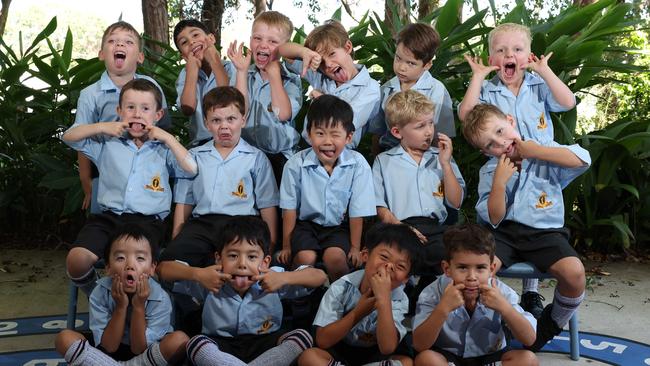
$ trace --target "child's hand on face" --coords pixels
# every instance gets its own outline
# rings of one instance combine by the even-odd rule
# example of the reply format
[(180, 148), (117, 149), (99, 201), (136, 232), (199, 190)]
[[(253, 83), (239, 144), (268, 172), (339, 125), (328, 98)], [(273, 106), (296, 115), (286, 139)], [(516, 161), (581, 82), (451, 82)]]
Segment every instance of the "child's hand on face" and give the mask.
[(167, 143), (169, 137), (174, 138), (172, 135), (160, 128), (154, 125), (149, 125), (145, 127), (145, 128), (148, 138), (151, 140), (162, 141), (160, 142)]
[(127, 309), (129, 302), (128, 296), (124, 290), (122, 282), (119, 274), (114, 274), (112, 280), (111, 291), (111, 295), (115, 302), (117, 308)]
[(480, 297), (481, 302), (487, 307), (501, 313), (509, 304), (497, 286), (495, 278), (491, 278), (489, 284), (483, 284), (479, 285)]
[(303, 52), (302, 58), (303, 64), (303, 69), (301, 75), (303, 78), (306, 74), (308, 69), (312, 69), (313, 71), (317, 71), (322, 61), (322, 58), (320, 54), (312, 50), (305, 48)]
[(277, 272), (266, 269), (260, 269), (260, 274), (252, 277), (254, 281), (259, 281), (260, 285), (265, 292), (274, 292), (278, 290), (287, 284), (286, 279), (286, 273)]
[(356, 268), (362, 265), (363, 263), (360, 252), (359, 248), (353, 247), (352, 248), (351, 247), (347, 256), (348, 259), (355, 268)]
[(529, 140), (523, 141), (520, 139), (515, 139), (515, 147), (517, 153), (521, 159), (528, 159), (536, 157), (536, 150), (539, 145), (533, 140)]
[(136, 292), (132, 299), (132, 303), (134, 307), (144, 308), (145, 302), (149, 296), (150, 290), (148, 281), (149, 275), (142, 273), (144, 274), (140, 274), (138, 281), (136, 283)]
[(517, 169), (514, 163), (510, 161), (510, 159), (503, 154), (499, 159), (494, 175), (493, 180), (493, 185), (500, 184), (498, 185), (505, 186), (507, 182), (517, 170)]
[(237, 40), (230, 43), (227, 53), (228, 56), (238, 72), (243, 72), (247, 71), (250, 65), (251, 61), (251, 52), (248, 52), (247, 55), (244, 55), (244, 42), (240, 43), (237, 47)]
[(100, 128), (102, 133), (109, 136), (116, 137), (122, 137), (125, 132), (129, 127), (129, 123), (125, 121), (123, 122), (103, 122)]
[(479, 56), (473, 57), (467, 54), (463, 56), (470, 66), (473, 76), (480, 77), (478, 78), (485, 79), (490, 73), (490, 72), (499, 70), (501, 67), (497, 66), (484, 65), (482, 60)]
[(185, 68), (186, 66), (186, 72), (189, 73), (198, 73), (198, 71), (201, 67), (201, 59), (196, 56), (191, 52), (185, 57), (184, 58), (186, 62)]
[(554, 53), (552, 51), (547, 55), (542, 55), (538, 57), (532, 53), (529, 55), (528, 64), (524, 66), (540, 74), (551, 69), (548, 65), (548, 61)]
[(375, 307), (376, 298), (373, 296), (373, 292), (371, 288), (368, 288), (362, 295), (359, 300), (354, 309), (357, 320), (359, 320), (371, 313)]
[(446, 135), (438, 132), (438, 139), (439, 157), (442, 163), (446, 164), (450, 163), (452, 155), (453, 149), (452, 140)]
[(370, 278), (370, 283), (372, 291), (374, 295), (375, 299), (382, 300), (386, 300), (390, 301), (391, 287), (391, 279), (392, 265), (385, 265), (380, 267), (378, 271)]
[(214, 265), (203, 268), (197, 268), (197, 280), (203, 287), (216, 294), (226, 282), (229, 282), (232, 278), (232, 275), (223, 273), (221, 265)]
[(447, 315), (454, 310), (464, 305), (465, 301), (462, 292), (465, 288), (465, 285), (461, 283), (457, 284), (451, 282), (447, 285), (438, 305)]

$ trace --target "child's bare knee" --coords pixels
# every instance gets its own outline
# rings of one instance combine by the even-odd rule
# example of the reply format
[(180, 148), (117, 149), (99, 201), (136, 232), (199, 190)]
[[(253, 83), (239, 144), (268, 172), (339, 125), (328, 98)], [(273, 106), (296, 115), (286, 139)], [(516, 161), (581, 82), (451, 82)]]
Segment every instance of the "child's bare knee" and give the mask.
[(98, 259), (97, 256), (87, 249), (80, 247), (75, 247), (71, 249), (66, 258), (66, 266), (69, 273), (73, 277), (78, 277), (82, 276), (87, 273), (94, 264)]
[(426, 350), (421, 352), (416, 356), (415, 361), (415, 366), (446, 366), (448, 363), (445, 357), (439, 353), (435, 352), (431, 350)]
[(68, 349), (75, 341), (80, 340), (86, 339), (81, 334), (69, 329), (65, 329), (58, 333), (55, 339), (55, 348), (61, 355), (65, 355)]
[(315, 251), (311, 250), (302, 250), (297, 253), (296, 254), (294, 258), (294, 263), (298, 265), (314, 265), (316, 261), (317, 257), (317, 253)]
[(186, 345), (189, 340), (189, 338), (184, 332), (180, 331), (175, 331), (168, 334), (160, 341), (160, 350), (165, 360), (171, 360), (176, 358), (180, 355), (184, 354)]

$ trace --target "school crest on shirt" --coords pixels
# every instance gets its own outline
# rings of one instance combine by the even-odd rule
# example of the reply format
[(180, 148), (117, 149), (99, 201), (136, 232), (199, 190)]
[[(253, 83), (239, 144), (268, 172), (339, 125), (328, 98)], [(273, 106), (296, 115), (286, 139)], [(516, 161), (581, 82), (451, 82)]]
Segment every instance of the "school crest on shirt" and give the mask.
[(240, 180), (235, 191), (231, 192), (232, 195), (237, 197), (241, 199), (243, 199), (247, 198), (247, 194), (245, 190), (245, 187), (243, 179), (241, 180)]
[(258, 334), (264, 334), (269, 332), (273, 325), (272, 317), (268, 316), (266, 319), (262, 324), (258, 330), (255, 332)]
[(155, 192), (164, 192), (164, 187), (161, 187), (161, 179), (160, 174), (157, 174), (152, 177), (151, 182), (150, 184), (145, 185), (145, 189), (151, 190)]
[(444, 183), (441, 181), (438, 186), (437, 191), (435, 191), (431, 194), (435, 197), (439, 198), (443, 198), (444, 196)]
[(550, 206), (553, 204), (552, 201), (548, 201), (547, 198), (547, 194), (544, 192), (542, 192), (539, 197), (536, 205), (534, 206), (537, 208), (545, 208)]
[(539, 118), (538, 125), (537, 124), (537, 129), (542, 130), (547, 128), (547, 124), (544, 113), (542, 113)]

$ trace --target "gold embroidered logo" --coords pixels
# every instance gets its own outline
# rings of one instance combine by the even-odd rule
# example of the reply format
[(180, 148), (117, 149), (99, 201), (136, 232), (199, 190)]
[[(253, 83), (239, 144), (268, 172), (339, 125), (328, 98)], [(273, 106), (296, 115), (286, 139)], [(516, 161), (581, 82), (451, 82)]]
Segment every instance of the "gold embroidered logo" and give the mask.
[(440, 198), (444, 197), (444, 186), (443, 182), (440, 182), (438, 186), (437, 191), (432, 193), (433, 196), (436, 197)]
[(161, 182), (160, 174), (156, 174), (152, 179), (150, 184), (145, 185), (145, 189), (151, 190), (157, 192), (164, 192), (164, 188), (160, 186)]
[(271, 317), (267, 317), (267, 318), (262, 324), (260, 328), (260, 329), (257, 330), (257, 334), (264, 334), (269, 332), (273, 325), (273, 322)]
[(537, 129), (542, 130), (547, 128), (547, 125), (546, 120), (544, 114), (545, 113), (542, 113), (539, 118), (539, 124), (537, 125)]
[(245, 191), (245, 188), (243, 178), (238, 184), (236, 191), (230, 193), (233, 195), (240, 198), (240, 199), (244, 199), (247, 198), (247, 195)]
[(538, 203), (534, 206), (537, 208), (545, 208), (550, 206), (553, 204), (552, 201), (547, 201), (547, 194), (543, 192), (542, 192), (538, 199)]

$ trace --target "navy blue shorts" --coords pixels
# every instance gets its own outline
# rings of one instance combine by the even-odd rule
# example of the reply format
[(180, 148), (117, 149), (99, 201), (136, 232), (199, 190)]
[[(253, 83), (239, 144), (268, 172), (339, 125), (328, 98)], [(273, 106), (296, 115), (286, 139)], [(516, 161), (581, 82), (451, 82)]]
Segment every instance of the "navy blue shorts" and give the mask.
[(184, 224), (179, 234), (169, 244), (161, 254), (161, 261), (179, 260), (185, 262), (192, 267), (206, 267), (215, 264), (215, 244), (223, 226), (232, 216), (216, 214), (209, 214), (196, 217), (191, 217)]
[(350, 249), (350, 237), (349, 224), (345, 222), (338, 226), (327, 227), (308, 221), (297, 220), (294, 230), (291, 236), (291, 247), (293, 255), (303, 250), (312, 250), (322, 254), (322, 251), (330, 247), (339, 247), (347, 254)]

